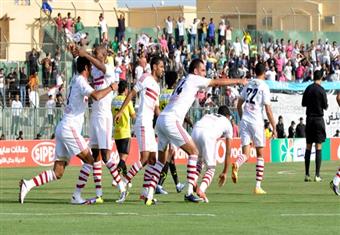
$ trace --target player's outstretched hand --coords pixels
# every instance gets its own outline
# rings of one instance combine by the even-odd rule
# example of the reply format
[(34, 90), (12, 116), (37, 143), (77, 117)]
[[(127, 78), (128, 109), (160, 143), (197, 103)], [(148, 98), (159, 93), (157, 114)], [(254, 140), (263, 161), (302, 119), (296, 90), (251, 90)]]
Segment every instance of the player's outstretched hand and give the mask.
[(219, 176), (219, 182), (218, 183), (219, 187), (225, 186), (223, 185), (226, 183), (227, 177), (226, 173), (221, 173)]
[(277, 133), (275, 129), (274, 129), (272, 133), (272, 137), (273, 139), (277, 137)]
[(118, 90), (118, 83), (114, 82), (115, 83), (111, 83), (110, 85), (113, 90), (116, 91)]
[(246, 85), (248, 82), (249, 81), (245, 78), (243, 78), (242, 80), (241, 78), (241, 83), (242, 85)]
[(120, 112), (118, 112), (114, 117), (114, 122), (117, 123), (120, 121), (122, 113)]

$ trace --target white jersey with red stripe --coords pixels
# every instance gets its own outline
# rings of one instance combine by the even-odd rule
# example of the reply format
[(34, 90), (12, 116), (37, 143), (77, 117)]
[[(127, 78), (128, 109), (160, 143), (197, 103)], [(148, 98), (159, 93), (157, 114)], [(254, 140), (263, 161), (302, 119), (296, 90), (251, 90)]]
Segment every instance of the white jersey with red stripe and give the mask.
[[(105, 74), (95, 66), (92, 66), (92, 70), (91, 73), (93, 80), (93, 86), (95, 90), (101, 90), (107, 88), (111, 84), (115, 82), (119, 83), (119, 80), (116, 80), (114, 72), (114, 68), (112, 66), (105, 64), (106, 69), (106, 73)], [(97, 101), (93, 101), (92, 108), (92, 112), (96, 115), (104, 115), (111, 114), (111, 105), (114, 95), (113, 91), (109, 93), (103, 98)]]
[(163, 116), (172, 117), (177, 120), (178, 119), (182, 124), (186, 115), (193, 103), (195, 99), (196, 95), (199, 90), (204, 89), (208, 87), (211, 80), (204, 77), (192, 74), (189, 74), (186, 78), (182, 79), (178, 84), (171, 97), (169, 102), (165, 108), (160, 115)]
[(86, 109), (88, 105), (86, 97), (88, 97), (94, 90), (88, 83), (87, 79), (79, 74), (72, 78), (71, 83), (69, 88), (69, 92), (67, 100), (67, 104), (65, 108), (63, 117), (61, 121), (58, 125), (64, 125), (71, 126), (76, 129), (80, 134), (84, 120), (84, 114)]
[(262, 80), (258, 79), (254, 79), (249, 82), (243, 89), (240, 96), (245, 101), (244, 103), (242, 119), (243, 120), (249, 123), (255, 123), (262, 124), (263, 127), (264, 120), (263, 115), (264, 105), (270, 105), (270, 90), (267, 84)]
[(194, 130), (196, 129), (200, 129), (204, 130), (205, 135), (212, 139), (216, 140), (221, 137), (225, 137), (229, 139), (233, 138), (233, 129), (231, 123), (225, 116), (219, 114), (213, 113), (215, 114), (207, 114), (202, 117), (194, 126)]
[(142, 125), (143, 126), (152, 127), (153, 125), (154, 111), (156, 106), (159, 106), (159, 99), (160, 89), (159, 85), (156, 80), (155, 80), (151, 74), (146, 73), (138, 80), (133, 89), (138, 93), (140, 93), (140, 104), (138, 108), (138, 111), (136, 120), (136, 124)]

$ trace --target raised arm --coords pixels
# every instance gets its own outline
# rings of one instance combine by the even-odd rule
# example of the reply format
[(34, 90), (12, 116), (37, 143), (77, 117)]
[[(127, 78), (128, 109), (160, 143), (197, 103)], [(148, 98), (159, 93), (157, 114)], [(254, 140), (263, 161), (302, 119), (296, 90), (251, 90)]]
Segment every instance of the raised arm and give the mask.
[(90, 95), (93, 99), (97, 101), (98, 100), (102, 99), (104, 97), (109, 93), (112, 91), (116, 90), (118, 89), (118, 85), (116, 83), (112, 83), (111, 85), (106, 88), (105, 88), (101, 90), (97, 90), (92, 92)]
[(209, 86), (214, 87), (226, 86), (235, 85), (246, 85), (247, 83), (247, 79), (212, 79), (209, 84)]
[(106, 73), (106, 69), (105, 64), (104, 64), (100, 61), (91, 55), (87, 52), (86, 51), (84, 48), (77, 48), (79, 56), (87, 58), (91, 63), (105, 74)]

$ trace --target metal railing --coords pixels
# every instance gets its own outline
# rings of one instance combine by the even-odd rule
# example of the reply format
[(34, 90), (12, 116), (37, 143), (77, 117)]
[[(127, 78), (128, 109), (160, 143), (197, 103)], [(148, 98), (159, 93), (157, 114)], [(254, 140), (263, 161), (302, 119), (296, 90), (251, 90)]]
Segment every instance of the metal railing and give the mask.
[[(64, 108), (54, 108), (51, 113), (48, 108), (34, 108), (26, 107), (21, 109), (7, 108), (6, 107), (1, 109), (0, 116), (0, 135), (4, 134), (6, 139), (15, 139), (19, 136), (19, 132), (22, 131), (24, 139), (36, 139), (38, 134), (40, 139), (51, 139), (55, 133), (55, 129), (57, 125), (60, 121), (62, 117), (64, 112)], [(188, 114), (193, 123), (197, 122), (202, 116), (208, 113), (217, 112), (217, 107), (199, 107), (197, 108), (191, 108)], [(82, 135), (85, 137), (89, 137), (89, 129), (90, 117), (91, 109), (87, 109), (84, 116), (84, 123), (82, 131)], [(233, 115), (237, 121), (238, 119), (236, 109), (232, 109), (233, 111)], [(185, 125), (186, 129), (191, 133), (191, 128), (187, 125)], [(133, 133), (133, 126), (131, 130)]]

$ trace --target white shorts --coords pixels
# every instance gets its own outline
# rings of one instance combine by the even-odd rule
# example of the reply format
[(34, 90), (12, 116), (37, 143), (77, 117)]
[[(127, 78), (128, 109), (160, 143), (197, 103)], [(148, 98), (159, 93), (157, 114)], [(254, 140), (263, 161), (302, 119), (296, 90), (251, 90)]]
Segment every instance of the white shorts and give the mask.
[(155, 134), (155, 132), (152, 126), (144, 126), (139, 124), (135, 124), (134, 129), (135, 134), (137, 139), (139, 150), (141, 152), (157, 152), (157, 144)]
[(90, 137), (90, 141), (89, 145), (91, 148), (106, 149), (111, 150), (112, 148), (112, 132), (113, 122), (112, 115), (104, 116), (91, 115), (90, 126), (90, 132), (89, 130)]
[(55, 134), (56, 146), (56, 161), (64, 161), (68, 163), (73, 156), (77, 155), (82, 152), (88, 148), (87, 144), (84, 138), (81, 136), (80, 131), (73, 127), (72, 124), (63, 124), (61, 123), (57, 126)]
[(255, 123), (251, 123), (241, 120), (240, 125), (240, 134), (242, 146), (250, 145), (250, 144), (253, 140), (255, 147), (265, 147), (266, 143), (265, 139), (264, 128), (263, 124)]
[(168, 118), (165, 116), (160, 115), (157, 120), (156, 127), (156, 132), (158, 136), (158, 150), (163, 151), (166, 149), (167, 145), (171, 143), (178, 147), (190, 142), (191, 141), (191, 137), (183, 127), (181, 122), (175, 119)]
[(202, 128), (194, 128), (192, 134), (192, 138), (198, 149), (199, 153), (199, 161), (203, 162), (208, 166), (216, 166), (216, 143), (217, 143), (216, 139), (212, 138), (209, 137), (206, 132), (207, 131)]

